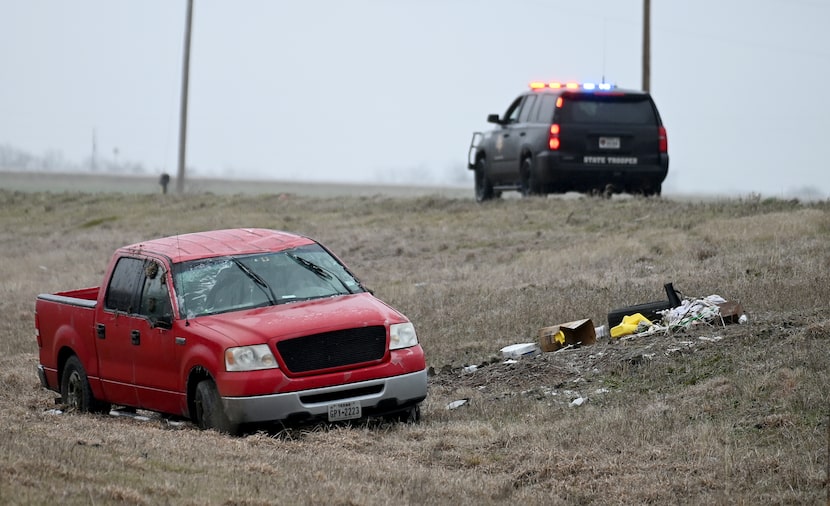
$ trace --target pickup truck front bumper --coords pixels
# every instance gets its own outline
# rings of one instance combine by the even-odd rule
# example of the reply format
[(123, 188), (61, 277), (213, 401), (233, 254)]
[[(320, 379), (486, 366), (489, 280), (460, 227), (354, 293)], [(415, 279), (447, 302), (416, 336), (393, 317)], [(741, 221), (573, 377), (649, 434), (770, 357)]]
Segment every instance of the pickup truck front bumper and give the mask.
[(364, 416), (380, 415), (397, 411), (421, 402), (427, 396), (427, 370), (412, 373), (343, 385), (279, 394), (243, 397), (223, 397), (222, 401), (227, 415), (232, 423), (251, 423), (273, 421), (303, 421), (327, 417), (329, 404), (350, 401), (359, 401)]

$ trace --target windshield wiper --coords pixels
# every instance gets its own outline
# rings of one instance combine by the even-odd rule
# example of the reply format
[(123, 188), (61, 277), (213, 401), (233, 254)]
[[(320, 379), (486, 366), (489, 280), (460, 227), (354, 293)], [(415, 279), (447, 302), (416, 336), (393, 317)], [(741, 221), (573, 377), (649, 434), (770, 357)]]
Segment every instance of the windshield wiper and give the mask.
[(319, 276), (319, 277), (328, 281), (332, 284), (332, 278), (336, 279), (339, 283), (349, 294), (354, 293), (346, 284), (342, 279), (324, 268), (306, 259), (291, 253), (287, 253), (287, 256), (302, 266)]
[(233, 257), (230, 257), (230, 260), (252, 280), (261, 288), (268, 298), (271, 305), (276, 305), (276, 296), (269, 284), (258, 274), (252, 270), (245, 264)]

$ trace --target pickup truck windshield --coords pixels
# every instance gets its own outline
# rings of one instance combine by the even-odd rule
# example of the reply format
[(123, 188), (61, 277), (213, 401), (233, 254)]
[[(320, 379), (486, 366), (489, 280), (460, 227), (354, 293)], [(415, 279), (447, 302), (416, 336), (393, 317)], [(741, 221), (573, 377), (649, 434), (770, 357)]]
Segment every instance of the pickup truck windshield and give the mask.
[(189, 318), (304, 300), (329, 297), (365, 291), (347, 269), (324, 249), (315, 244), (280, 252), (204, 259), (173, 265), (173, 278), (181, 317)]

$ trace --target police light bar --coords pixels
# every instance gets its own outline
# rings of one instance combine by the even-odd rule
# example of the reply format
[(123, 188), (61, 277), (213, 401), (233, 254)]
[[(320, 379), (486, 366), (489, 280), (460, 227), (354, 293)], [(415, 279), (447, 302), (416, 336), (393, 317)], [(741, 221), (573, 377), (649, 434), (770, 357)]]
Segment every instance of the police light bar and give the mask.
[(539, 90), (547, 88), (554, 89), (581, 89), (589, 91), (597, 90), (601, 90), (605, 91), (610, 90), (616, 87), (615, 85), (608, 83), (597, 83), (587, 82), (585, 83), (569, 82), (564, 83), (560, 82), (546, 82), (537, 81), (529, 83), (529, 85), (532, 90)]

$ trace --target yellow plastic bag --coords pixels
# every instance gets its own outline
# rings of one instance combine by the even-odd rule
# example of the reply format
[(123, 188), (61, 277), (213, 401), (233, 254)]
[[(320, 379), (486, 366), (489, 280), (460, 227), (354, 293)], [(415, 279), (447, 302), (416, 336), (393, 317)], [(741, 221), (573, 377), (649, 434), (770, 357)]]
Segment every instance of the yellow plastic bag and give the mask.
[(610, 330), (610, 334), (612, 338), (617, 338), (635, 333), (636, 330), (640, 323), (645, 323), (651, 326), (651, 321), (639, 313), (632, 315), (627, 315), (623, 317), (621, 323)]

